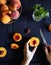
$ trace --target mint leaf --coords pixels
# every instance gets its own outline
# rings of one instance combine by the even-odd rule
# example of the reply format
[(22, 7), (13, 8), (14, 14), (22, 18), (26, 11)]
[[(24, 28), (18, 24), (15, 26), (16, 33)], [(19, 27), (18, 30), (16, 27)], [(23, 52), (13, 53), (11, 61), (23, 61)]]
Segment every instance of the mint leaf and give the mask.
[(47, 10), (45, 13), (45, 16), (49, 17), (49, 12)]
[(40, 21), (42, 18), (49, 17), (49, 12), (46, 10), (44, 10), (46, 9), (39, 4), (35, 4), (34, 8), (33, 6), (33, 11), (34, 13), (33, 14), (35, 15), (35, 19), (36, 21)]

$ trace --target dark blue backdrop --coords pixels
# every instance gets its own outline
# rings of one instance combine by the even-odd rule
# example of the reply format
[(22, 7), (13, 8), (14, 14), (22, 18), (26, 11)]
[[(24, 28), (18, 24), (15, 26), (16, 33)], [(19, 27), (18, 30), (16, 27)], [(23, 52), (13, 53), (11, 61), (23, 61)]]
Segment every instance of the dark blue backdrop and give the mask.
[[(46, 38), (48, 43), (51, 44), (51, 33), (47, 30), (46, 26), (51, 23), (51, 0), (21, 0), (22, 6), (22, 13), (19, 19), (13, 23), (8, 25), (0, 24), (0, 46), (2, 46), (6, 48), (7, 50), (7, 56), (1, 59), (0, 57), (0, 65), (12, 65), (10, 64), (15, 65), (21, 65), (21, 63), (23, 59), (23, 48), (25, 43), (30, 37), (35, 36), (39, 37), (41, 39), (41, 43), (38, 48), (36, 53), (31, 62), (30, 65), (49, 65), (46, 59), (43, 47), (43, 43), (39, 32), (40, 28), (41, 28), (45, 36), (45, 38)], [(38, 3), (42, 5), (47, 9), (48, 9), (50, 13), (50, 17), (42, 20), (43, 21), (41, 21), (37, 23), (34, 21), (33, 20), (31, 16), (32, 16), (32, 11), (29, 9), (34, 5)], [(11, 43), (14, 42), (16, 42), (12, 40), (12, 34), (16, 32), (18, 32), (22, 34), (23, 36), (22, 42), (21, 40), (18, 44), (20, 45), (20, 49), (16, 50), (12, 50), (10, 47)], [(26, 27), (29, 27), (31, 31), (29, 34), (25, 34), (24, 31)], [(47, 36), (48, 34), (48, 38)]]

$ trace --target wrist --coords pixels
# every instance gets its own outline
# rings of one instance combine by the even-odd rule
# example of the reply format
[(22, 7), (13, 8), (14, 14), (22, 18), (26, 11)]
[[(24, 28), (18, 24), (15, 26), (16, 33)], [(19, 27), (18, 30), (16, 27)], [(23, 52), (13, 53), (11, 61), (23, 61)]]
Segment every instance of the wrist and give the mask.
[(30, 61), (26, 58), (24, 58), (22, 64), (20, 65), (29, 65)]
[(51, 65), (51, 62), (49, 62), (49, 65)]

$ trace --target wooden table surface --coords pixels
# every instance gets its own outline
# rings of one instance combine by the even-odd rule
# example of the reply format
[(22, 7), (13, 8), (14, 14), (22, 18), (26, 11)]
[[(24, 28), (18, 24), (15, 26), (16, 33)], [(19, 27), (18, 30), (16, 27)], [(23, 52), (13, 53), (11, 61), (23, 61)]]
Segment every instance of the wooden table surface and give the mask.
[[(42, 39), (39, 32), (40, 31), (40, 27), (41, 28), (48, 43), (49, 44), (51, 44), (51, 34), (47, 29), (46, 25), (50, 24), (51, 22), (51, 0), (21, 0), (22, 6), (22, 11), (21, 15), (18, 20), (17, 19), (14, 23), (6, 25), (2, 24), (0, 24), (0, 48), (2, 46), (6, 48), (7, 49), (7, 53), (6, 57), (2, 58), (0, 58), (0, 65), (12, 65), (10, 64), (15, 65), (21, 65), (21, 63), (23, 59), (23, 51), (24, 45), (27, 40), (33, 36), (36, 36), (40, 38), (41, 42), (35, 54), (35, 55), (32, 60), (30, 64), (31, 65), (49, 65), (46, 59), (43, 47), (43, 44)], [(33, 21), (32, 16), (32, 11), (29, 9), (34, 5), (38, 3), (41, 4), (43, 6), (47, 9), (48, 9), (50, 13), (50, 17), (42, 20), (39, 22), (37, 22)], [(23, 36), (22, 42), (21, 40), (18, 44), (20, 45), (20, 48), (17, 50), (12, 50), (10, 47), (11, 43), (15, 42), (14, 40), (13, 42), (12, 35), (13, 34), (16, 32), (18, 32), (22, 34)], [(30, 30), (31, 30), (29, 34), (25, 34), (24, 31), (26, 27), (30, 28)], [(47, 36), (48, 34), (48, 38)]]

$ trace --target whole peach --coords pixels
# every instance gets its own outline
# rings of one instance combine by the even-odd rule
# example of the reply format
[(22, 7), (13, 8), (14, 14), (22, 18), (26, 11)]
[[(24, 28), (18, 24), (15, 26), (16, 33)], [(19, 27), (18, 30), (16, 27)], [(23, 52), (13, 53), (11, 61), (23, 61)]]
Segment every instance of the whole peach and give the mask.
[(4, 24), (8, 24), (11, 20), (11, 18), (7, 15), (3, 16), (2, 15), (1, 22)]
[(19, 9), (21, 7), (21, 3), (20, 0), (11, 0), (11, 5), (15, 7), (17, 9)]
[(6, 5), (2, 5), (1, 8), (1, 12), (5, 10), (9, 10), (9, 7)]
[(11, 5), (9, 5), (9, 9), (12, 11), (16, 10), (17, 8)]
[(2, 16), (13, 13), (9, 10), (6, 10), (2, 12)]
[(19, 11), (15, 10), (17, 11), (13, 11), (11, 15), (11, 18), (14, 19), (18, 19), (20, 15)]
[(0, 0), (0, 5), (8, 3), (7, 2), (7, 0)]

